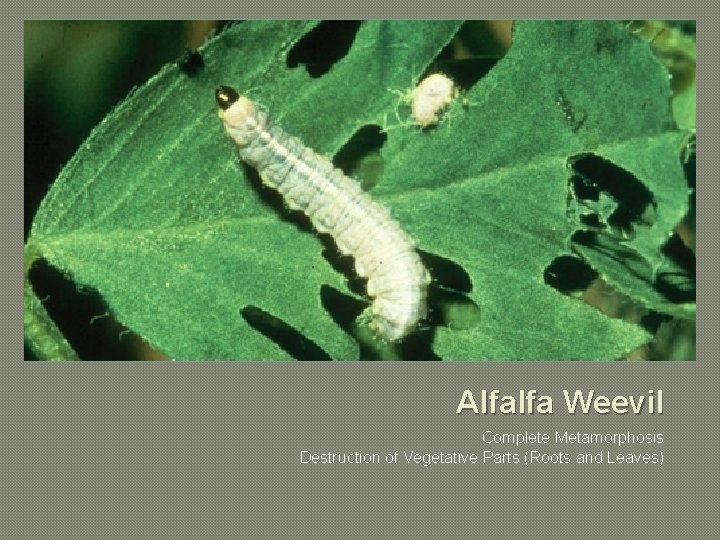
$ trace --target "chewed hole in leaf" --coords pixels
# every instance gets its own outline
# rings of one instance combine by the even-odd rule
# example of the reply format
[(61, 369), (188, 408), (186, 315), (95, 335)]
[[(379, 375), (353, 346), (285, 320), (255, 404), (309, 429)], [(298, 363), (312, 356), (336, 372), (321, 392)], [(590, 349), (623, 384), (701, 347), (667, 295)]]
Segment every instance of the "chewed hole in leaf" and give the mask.
[(463, 293), (469, 293), (473, 288), (472, 281), (468, 273), (460, 265), (449, 259), (423, 250), (417, 250), (423, 263), (430, 272), (434, 284)]
[(598, 223), (606, 225), (610, 232), (623, 236), (632, 236), (637, 226), (651, 227), (655, 221), (657, 204), (651, 191), (646, 187), (630, 172), (595, 154), (581, 154), (569, 158), (568, 163), (572, 173), (569, 183), (569, 203), (578, 203), (580, 214), (595, 213)]
[(442, 359), (432, 350), (432, 341), (434, 337), (434, 328), (422, 325), (422, 322), (419, 327), (405, 338), (399, 345), (399, 349), (401, 354), (400, 358), (403, 359), (423, 361), (441, 361)]
[(674, 320), (671, 316), (654, 311), (650, 311), (643, 317), (640, 323), (642, 327), (646, 329), (649, 333), (655, 334), (662, 325), (669, 321)]
[[(424, 76), (437, 72), (442, 72), (451, 78), (461, 89), (465, 91), (471, 88), (495, 66), (505, 53), (510, 43), (494, 31), (501, 27), (494, 27), (491, 21), (466, 21), (460, 28), (453, 40), (449, 42), (431, 63)], [(506, 33), (501, 30), (500, 34)]]
[(594, 307), (599, 311), (608, 316), (613, 318), (622, 319), (640, 325), (644, 317), (648, 314), (648, 310), (639, 303), (628, 296), (622, 293), (607, 283), (601, 278), (597, 278), (591, 282), (589, 286), (582, 292), (582, 300)]
[(655, 338), (649, 345), (649, 352), (648, 359), (653, 360), (679, 360), (683, 361), (694, 360), (696, 356), (696, 324), (694, 320), (674, 319), (665, 320), (658, 326)]
[(639, 303), (607, 284), (591, 266), (579, 257), (574, 255), (564, 255), (554, 259), (544, 272), (545, 282), (563, 294), (576, 295), (584, 301), (610, 317), (623, 319), (641, 325), (647, 329), (646, 320), (649, 325), (654, 319), (648, 317), (652, 312), (647, 310)]
[(696, 259), (695, 255), (682, 240), (677, 234), (673, 234), (663, 246), (661, 249), (663, 255), (669, 259), (687, 274), (694, 279), (696, 274)]
[(587, 213), (583, 213), (579, 215), (580, 222), (585, 226), (592, 229), (600, 229), (604, 227), (604, 224), (601, 220), (599, 214), (592, 212)]
[(274, 342), (296, 360), (303, 361), (309, 360), (316, 361), (329, 361), (333, 359), (321, 348), (311, 340), (291, 326), (280, 319), (255, 306), (247, 306), (240, 311), (242, 316), (248, 324)]
[(428, 290), (428, 321), (431, 327), (443, 326), (455, 330), (469, 330), (480, 325), (481, 319), (481, 311), (479, 306), (465, 294), (436, 285), (431, 285)]
[(455, 57), (463, 58), (468, 56), (475, 57), (494, 58), (498, 59), (504, 56), (512, 44), (512, 36), (513, 20), (470, 20), (464, 22), (458, 32), (454, 45)]
[(598, 255), (610, 261), (620, 263), (625, 267), (626, 271), (637, 277), (649, 283), (652, 282), (652, 269), (647, 260), (636, 251), (611, 235), (603, 234), (597, 232), (578, 230), (571, 235), (571, 245), (574, 250), (582, 254), (587, 250), (592, 250)]
[(321, 304), (338, 326), (349, 335), (354, 337), (356, 333), (355, 327), (356, 321), (368, 304), (367, 302), (341, 292), (329, 285), (322, 284), (320, 291)]
[(324, 21), (297, 42), (287, 54), (287, 66), (294, 69), (300, 64), (304, 65), (309, 75), (314, 78), (320, 77), (329, 71), (333, 65), (347, 54), (361, 25), (361, 21)]
[(418, 250), (421, 260), (432, 276), (432, 281), (428, 289), (428, 324), (432, 327), (442, 326), (460, 330), (466, 330), (480, 325), (480, 308), (467, 294), (473, 290), (472, 280), (469, 275), (460, 265), (449, 259), (422, 250)]
[(182, 57), (178, 62), (178, 66), (182, 72), (190, 78), (194, 77), (200, 73), (204, 67), (204, 61), (202, 55), (197, 51), (196, 51), (187, 48)]
[(677, 303), (694, 302), (696, 297), (696, 260), (695, 255), (676, 233), (664, 244), (661, 250), (666, 262), (659, 270), (656, 275), (655, 285), (662, 294), (671, 301)]
[(569, 255), (563, 255), (554, 259), (546, 268), (543, 274), (545, 283), (565, 294), (581, 291), (587, 288), (593, 280), (598, 277), (598, 273), (594, 270), (584, 261), (577, 256)]
[(361, 184), (364, 191), (370, 191), (378, 182), (384, 167), (384, 161), (379, 151), (387, 140), (387, 134), (383, 132), (381, 127), (374, 124), (361, 126), (336, 154), (332, 161), (334, 165), (342, 170), (346, 175), (356, 178)]

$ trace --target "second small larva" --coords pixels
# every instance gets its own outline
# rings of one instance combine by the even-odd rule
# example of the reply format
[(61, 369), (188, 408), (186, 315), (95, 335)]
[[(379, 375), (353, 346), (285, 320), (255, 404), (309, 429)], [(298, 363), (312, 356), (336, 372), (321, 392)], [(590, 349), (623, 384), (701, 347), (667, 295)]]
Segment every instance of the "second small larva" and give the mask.
[(448, 77), (441, 73), (435, 73), (423, 79), (411, 93), (411, 101), (412, 115), (416, 123), (422, 127), (429, 127), (437, 124), (444, 109), (458, 96), (459, 92), (453, 81)]

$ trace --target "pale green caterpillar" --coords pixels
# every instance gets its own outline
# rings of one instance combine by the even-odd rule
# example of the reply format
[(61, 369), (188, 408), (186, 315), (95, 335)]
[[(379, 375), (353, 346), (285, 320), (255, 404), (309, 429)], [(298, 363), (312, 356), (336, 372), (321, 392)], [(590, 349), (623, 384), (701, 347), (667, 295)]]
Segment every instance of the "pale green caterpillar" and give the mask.
[(252, 101), (226, 86), (216, 90), (216, 99), (221, 109), (220, 114), (227, 132), (238, 147), (240, 157), (259, 172), (264, 184), (280, 192), (289, 208), (302, 211), (307, 215), (318, 232), (330, 234), (341, 252), (354, 258), (356, 273), (367, 280), (367, 293), (373, 300), (370, 310), (370, 326), (379, 337), (390, 342), (397, 342), (415, 329), (420, 319), (426, 316), (427, 288), (430, 282), (430, 276), (414, 247), (414, 242), (391, 216), (387, 208), (376, 202), (362, 190), (359, 184), (334, 167), (330, 161), (304, 146), (300, 140), (288, 135), (270, 121), (266, 113), (255, 106)]

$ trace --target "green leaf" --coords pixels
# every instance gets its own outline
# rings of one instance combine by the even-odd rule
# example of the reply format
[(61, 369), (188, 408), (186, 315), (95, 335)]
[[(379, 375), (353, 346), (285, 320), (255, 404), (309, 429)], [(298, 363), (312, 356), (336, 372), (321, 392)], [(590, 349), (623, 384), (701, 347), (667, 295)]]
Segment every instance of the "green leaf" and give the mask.
[[(248, 177), (216, 114), (212, 90), (221, 84), (233, 86), (261, 103), (286, 131), (321, 153), (334, 156), (360, 127), (408, 115), (395, 91), (408, 91), (460, 27), (457, 21), (366, 21), (361, 25), (349, 51), (319, 78), (311, 78), (304, 67), (288, 68), (286, 54), (316, 23), (259, 21), (235, 25), (202, 47), (205, 69), (192, 79), (171, 64), (126, 100), (98, 126), (58, 178), (35, 217), (29, 245), (79, 283), (98, 289), (119, 321), (174, 358), (287, 359), (290, 355), (241, 316), (251, 310), (309, 340), (334, 359), (364, 358), (357, 341), (341, 329), (324, 306), (321, 291), (326, 285), (351, 296), (344, 276), (326, 261), (317, 235), (294, 224)], [(686, 210), (687, 191), (679, 161), (681, 134), (673, 129), (666, 72), (651, 55), (648, 45), (611, 22), (516, 22), (513, 47), (493, 69), (454, 104), (436, 130), (422, 131), (408, 122), (389, 130), (381, 153), (385, 168), (372, 195), (389, 206), (428, 257), (440, 292), (464, 280), (471, 285), (453, 296), (462, 302), (438, 301), (434, 308), (446, 314), (446, 325), (434, 328), (433, 350), (445, 359), (616, 359), (650, 339), (640, 327), (604, 316), (595, 309), (546, 285), (542, 276), (555, 257), (572, 252), (571, 234), (583, 227), (568, 209), (569, 160), (577, 155), (596, 154), (633, 174), (656, 197), (656, 220), (623, 246), (656, 269), (662, 244)], [(597, 271), (619, 287), (660, 309), (667, 305), (647, 281), (622, 282), (623, 264), (583, 253)], [(453, 268), (455, 278), (443, 278), (442, 266)]]

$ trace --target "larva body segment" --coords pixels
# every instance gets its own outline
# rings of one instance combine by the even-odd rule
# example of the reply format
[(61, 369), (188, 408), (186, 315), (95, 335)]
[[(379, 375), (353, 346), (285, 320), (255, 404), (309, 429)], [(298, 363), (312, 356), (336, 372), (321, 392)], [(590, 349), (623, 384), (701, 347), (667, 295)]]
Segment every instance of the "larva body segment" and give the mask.
[(333, 237), (340, 252), (354, 257), (357, 275), (368, 279), (368, 295), (372, 298), (370, 326), (380, 338), (392, 342), (400, 340), (413, 330), (426, 313), (427, 286), (431, 280), (416, 251), (412, 240), (391, 217), (389, 211), (362, 191), (358, 183), (346, 176), (329, 161), (303, 145), (299, 140), (284, 133), (279, 127), (272, 124), (265, 112), (257, 108), (251, 100), (226, 87), (216, 90), (216, 98), (221, 108), (220, 114), (228, 134), (237, 145), (241, 159), (258, 170), (264, 183), (280, 192), (289, 207), (306, 213), (316, 230), (329, 233)]

